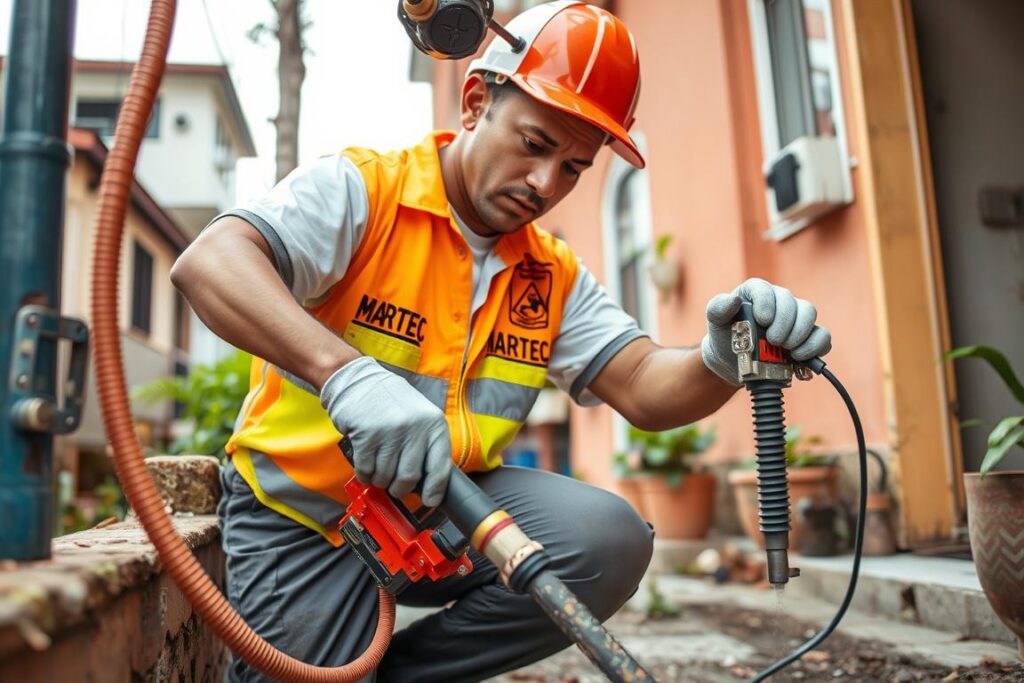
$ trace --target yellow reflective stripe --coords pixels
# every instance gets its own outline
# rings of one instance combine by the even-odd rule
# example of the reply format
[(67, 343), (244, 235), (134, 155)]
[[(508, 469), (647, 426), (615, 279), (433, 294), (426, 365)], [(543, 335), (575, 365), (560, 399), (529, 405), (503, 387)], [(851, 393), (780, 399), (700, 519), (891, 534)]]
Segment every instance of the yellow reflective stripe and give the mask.
[(498, 467), (502, 462), (501, 453), (512, 441), (521, 427), (521, 423), (501, 418), (483, 415), (473, 415), (481, 438), (481, 460), (483, 465), (481, 469), (488, 470)]
[(516, 362), (495, 356), (487, 356), (478, 366), (472, 378), (476, 379), (489, 378), (536, 388), (542, 388), (545, 382), (547, 373), (547, 368)]
[(422, 353), (422, 349), (416, 345), (366, 327), (351, 322), (346, 328), (343, 339), (363, 353), (390, 364), (409, 371), (415, 371), (418, 367)]
[(328, 542), (337, 547), (343, 544), (343, 539), (337, 530), (328, 530), (304, 514), (268, 495), (260, 485), (251, 458), (249, 450), (245, 448), (240, 448), (232, 455), (232, 461), (239, 473), (253, 491), (254, 495), (260, 503), (322, 535)]
[(286, 381), (281, 381), (279, 398), (265, 412), (260, 421), (235, 438), (236, 445), (271, 454), (298, 453), (318, 450), (330, 444), (336, 444), (340, 437), (329, 416), (320, 404), (319, 398)]

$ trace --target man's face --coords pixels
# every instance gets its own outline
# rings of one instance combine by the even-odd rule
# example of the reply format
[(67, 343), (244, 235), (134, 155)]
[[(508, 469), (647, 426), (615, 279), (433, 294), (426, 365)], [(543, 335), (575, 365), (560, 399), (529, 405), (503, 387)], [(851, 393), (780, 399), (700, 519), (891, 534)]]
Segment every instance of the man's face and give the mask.
[(482, 80), (469, 87), (485, 90), (475, 110), (471, 93), (464, 100), (463, 122), (468, 138), (463, 161), (464, 182), (468, 197), (479, 220), (494, 233), (511, 233), (543, 215), (565, 197), (577, 183), (580, 173), (590, 167), (606, 136), (602, 131), (578, 118), (537, 102), (514, 86), (495, 102), (490, 97)]

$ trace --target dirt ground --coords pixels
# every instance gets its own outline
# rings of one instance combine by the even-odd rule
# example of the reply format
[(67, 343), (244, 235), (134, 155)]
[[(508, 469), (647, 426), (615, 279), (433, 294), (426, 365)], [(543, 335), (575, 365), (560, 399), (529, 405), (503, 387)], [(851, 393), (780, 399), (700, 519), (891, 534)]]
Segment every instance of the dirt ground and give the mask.
[[(622, 613), (608, 622), (608, 627), (648, 669), (658, 683), (682, 682), (695, 683), (722, 683), (748, 680), (764, 667), (796, 648), (816, 631), (810, 625), (784, 615), (750, 611), (731, 606), (687, 605), (680, 616), (653, 620), (634, 613)], [(919, 681), (954, 682), (1024, 682), (1024, 664), (1008, 665), (981, 660), (975, 666), (952, 668), (939, 665), (922, 658), (901, 653), (888, 644), (854, 639), (835, 632), (817, 649), (772, 677), (770, 681), (855, 681), (897, 683), (914, 683)], [(595, 683), (606, 680), (576, 647), (531, 666), (491, 679), (489, 683)], [(707, 649), (701, 654), (674, 646), (667, 636), (697, 637), (709, 634), (746, 647), (736, 647), (737, 656)], [(658, 642), (668, 645), (659, 651), (644, 644)]]

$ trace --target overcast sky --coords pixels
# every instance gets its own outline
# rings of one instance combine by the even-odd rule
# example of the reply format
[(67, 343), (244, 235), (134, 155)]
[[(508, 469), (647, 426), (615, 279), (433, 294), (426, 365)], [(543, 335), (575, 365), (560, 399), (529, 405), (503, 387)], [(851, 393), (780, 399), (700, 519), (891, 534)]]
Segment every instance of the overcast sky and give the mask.
[[(411, 44), (397, 20), (395, 0), (307, 0), (307, 14), (314, 24), (308, 33), (307, 77), (304, 85), (300, 131), (300, 162), (354, 144), (390, 149), (416, 143), (431, 127), (430, 86), (407, 81)], [(239, 199), (260, 191), (273, 179), (274, 129), (267, 119), (277, 112), (276, 45), (271, 42), (259, 47), (245, 36), (254, 24), (272, 21), (272, 10), (267, 0), (178, 0), (178, 13), (168, 61), (179, 63), (228, 63), (256, 144), (260, 160), (239, 165)], [(134, 61), (140, 52), (150, 3), (143, 0), (79, 0), (75, 50), (77, 58)], [(7, 52), (12, 0), (0, 0), (0, 51)]]

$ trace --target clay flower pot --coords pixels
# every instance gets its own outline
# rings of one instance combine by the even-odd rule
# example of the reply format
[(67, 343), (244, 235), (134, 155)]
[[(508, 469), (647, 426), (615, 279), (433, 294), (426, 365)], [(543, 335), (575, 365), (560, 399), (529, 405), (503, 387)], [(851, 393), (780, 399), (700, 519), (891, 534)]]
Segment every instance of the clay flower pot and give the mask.
[(1006, 626), (1017, 636), (1020, 658), (1024, 661), (1024, 471), (1010, 472), (991, 472), (983, 477), (977, 473), (964, 473), (964, 480), (967, 497), (970, 540), (978, 577), (988, 600), (993, 609)]
[(716, 481), (714, 475), (703, 473), (691, 473), (684, 476), (680, 485), (674, 488), (669, 486), (664, 477), (653, 475), (632, 477), (639, 495), (642, 512), (654, 527), (657, 538), (683, 540), (705, 538), (711, 525)]
[[(811, 466), (788, 469), (791, 529), (789, 536), (789, 548), (794, 551), (800, 548), (799, 543), (804, 524), (803, 520), (792, 512), (795, 504), (805, 498), (810, 498), (816, 506), (822, 506), (833, 503), (837, 500), (837, 490), (838, 468), (825, 466)], [(732, 470), (727, 477), (735, 490), (740, 520), (745, 533), (763, 549), (764, 545), (764, 538), (760, 530), (757, 491), (757, 471), (752, 469), (748, 470)]]
[(638, 487), (637, 480), (635, 476), (620, 478), (616, 483), (617, 492), (623, 498), (646, 520), (647, 516), (640, 491)]

